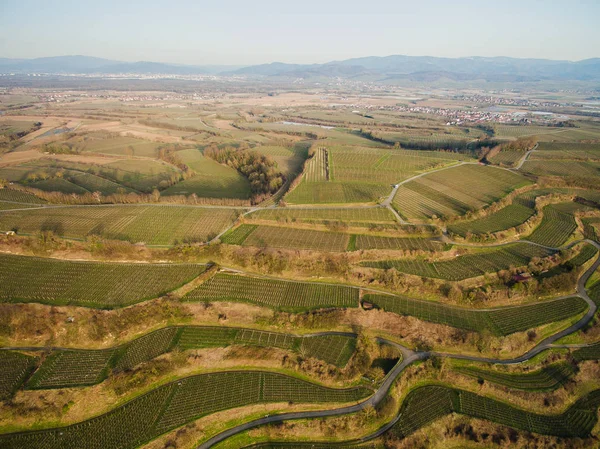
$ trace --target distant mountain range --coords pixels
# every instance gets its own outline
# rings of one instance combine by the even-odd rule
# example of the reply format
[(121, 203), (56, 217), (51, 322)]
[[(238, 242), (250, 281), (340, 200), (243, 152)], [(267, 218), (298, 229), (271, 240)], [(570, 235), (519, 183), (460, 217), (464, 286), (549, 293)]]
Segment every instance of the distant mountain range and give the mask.
[(322, 79), (339, 78), (392, 83), (404, 80), (430, 82), (441, 80), (470, 81), (475, 80), (508, 82), (559, 80), (600, 81), (600, 57), (575, 62), (569, 61), (538, 59), (523, 59), (500, 57), (438, 58), (440, 57), (394, 55), (385, 57), (372, 56), (318, 64), (290, 64), (277, 62), (266, 64), (247, 66), (185, 65), (151, 62), (124, 62), (86, 56), (64, 56), (29, 59), (18, 59), (0, 58), (0, 73), (101, 74), (139, 74), (192, 75), (210, 74), (215, 75), (240, 76), (255, 78), (297, 78), (317, 80)]

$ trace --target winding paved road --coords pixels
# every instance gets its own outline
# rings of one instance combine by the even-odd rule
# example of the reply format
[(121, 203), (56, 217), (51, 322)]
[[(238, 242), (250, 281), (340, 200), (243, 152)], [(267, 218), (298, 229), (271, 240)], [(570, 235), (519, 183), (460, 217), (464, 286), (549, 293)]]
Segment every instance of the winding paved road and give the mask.
[[(285, 413), (268, 416), (244, 423), (218, 434), (200, 445), (197, 449), (208, 449), (234, 435), (265, 424), (276, 423), (288, 420), (318, 418), (336, 416), (358, 412), (369, 406), (376, 406), (387, 394), (392, 385), (405, 368), (417, 361), (426, 359), (432, 356), (507, 365), (525, 362), (540, 353), (550, 348), (565, 347), (581, 347), (586, 345), (556, 345), (555, 342), (564, 337), (582, 329), (590, 322), (597, 311), (597, 306), (587, 293), (585, 289), (585, 284), (591, 276), (600, 266), (600, 252), (594, 263), (580, 276), (577, 286), (577, 295), (584, 299), (589, 305), (588, 311), (578, 322), (559, 332), (543, 340), (530, 350), (521, 356), (510, 359), (499, 359), (438, 352), (416, 352), (397, 343), (379, 337), (378, 340), (394, 346), (402, 352), (403, 358), (388, 374), (374, 394), (364, 401), (348, 406), (330, 410)], [(394, 425), (400, 417), (400, 414), (374, 433), (353, 441), (358, 442), (364, 442), (382, 435)], [(570, 246), (584, 241), (593, 245), (600, 250), (600, 244), (590, 240), (581, 240), (570, 244)]]

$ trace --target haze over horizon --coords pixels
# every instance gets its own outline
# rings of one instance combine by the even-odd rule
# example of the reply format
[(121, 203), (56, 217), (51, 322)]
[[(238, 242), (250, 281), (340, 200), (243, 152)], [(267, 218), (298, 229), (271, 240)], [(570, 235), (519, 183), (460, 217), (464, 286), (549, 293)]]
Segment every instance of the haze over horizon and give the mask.
[(521, 2), (510, 0), (498, 5), (488, 5), (468, 0), (449, 3), (438, 0), (416, 5), (411, 2), (373, 1), (364, 12), (365, 4), (335, 1), (324, 4), (311, 0), (302, 3), (300, 12), (297, 6), (264, 1), (257, 6), (234, 0), (227, 5), (202, 5), (186, 0), (167, 5), (154, 1), (132, 1), (124, 4), (111, 0), (98, 4), (70, 5), (62, 2), (20, 1), (6, 0), (0, 4), (0, 56), (10, 58), (30, 58), (69, 55), (84, 55), (128, 62), (147, 61), (194, 65), (250, 65), (277, 62), (305, 64), (321, 63), (358, 57), (396, 55), (450, 57), (498, 56), (578, 61), (600, 56), (600, 28), (595, 25), (600, 13), (600, 4), (583, 1), (572, 2), (567, 9), (559, 2)]

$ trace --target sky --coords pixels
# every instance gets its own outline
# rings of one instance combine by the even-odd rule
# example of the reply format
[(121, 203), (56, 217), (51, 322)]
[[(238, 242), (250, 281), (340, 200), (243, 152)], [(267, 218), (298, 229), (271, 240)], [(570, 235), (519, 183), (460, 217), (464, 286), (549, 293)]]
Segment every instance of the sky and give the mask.
[(100, 1), (82, 0), (0, 0), (0, 57), (29, 58), (80, 54), (124, 61), (150, 61), (200, 65), (247, 65), (273, 62), (302, 63), (318, 63), (364, 56), (383, 56), (395, 54), (444, 57), (489, 56), (578, 60), (600, 56), (600, 1), (512, 0), (493, 1), (441, 0), (361, 0), (313, 0), (291, 1), (279, 0), (229, 1), (185, 0), (104, 0)]

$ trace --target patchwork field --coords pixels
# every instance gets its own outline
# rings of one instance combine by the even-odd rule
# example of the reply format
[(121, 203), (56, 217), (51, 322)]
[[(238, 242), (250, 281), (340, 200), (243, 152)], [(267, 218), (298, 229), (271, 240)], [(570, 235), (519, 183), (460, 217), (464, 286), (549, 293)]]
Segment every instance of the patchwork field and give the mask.
[(414, 180), (400, 186), (393, 200), (393, 205), (400, 214), (408, 219), (424, 220), (436, 217), (444, 217), (464, 214), (468, 211), (478, 209), (498, 200), (516, 188), (527, 185), (531, 182), (520, 175), (506, 170), (476, 165), (462, 165), (452, 168), (436, 172)]
[(307, 163), (302, 182), (286, 196), (286, 202), (302, 204), (311, 203), (358, 203), (373, 202), (390, 192), (390, 186), (420, 173), (455, 164), (461, 156), (457, 157), (455, 153), (438, 151), (416, 151), (406, 150), (342, 147), (319, 147), (314, 156)]

